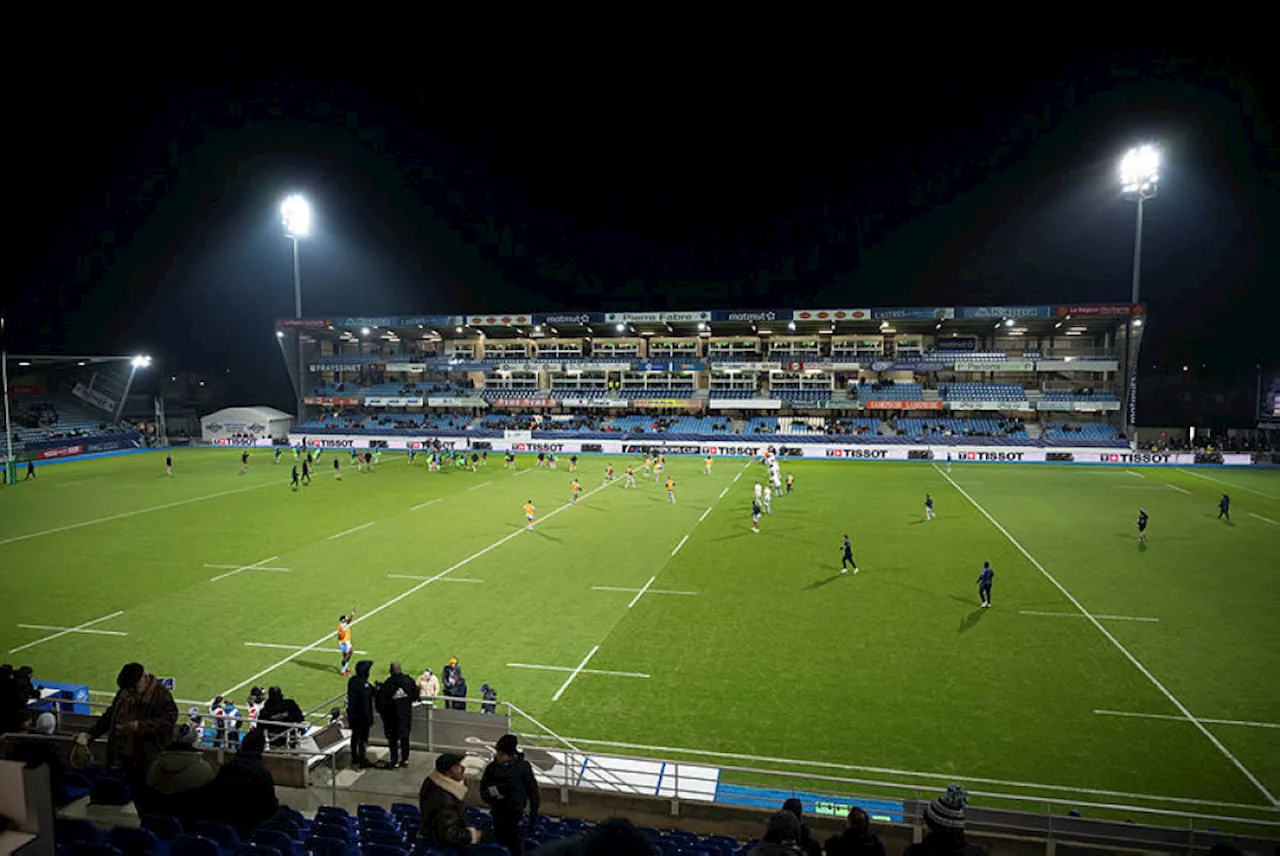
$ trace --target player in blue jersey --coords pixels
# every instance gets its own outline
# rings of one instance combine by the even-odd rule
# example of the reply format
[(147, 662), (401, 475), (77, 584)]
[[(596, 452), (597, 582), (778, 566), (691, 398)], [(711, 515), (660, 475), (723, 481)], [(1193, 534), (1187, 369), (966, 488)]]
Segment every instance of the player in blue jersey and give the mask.
[(1218, 519), (1224, 519), (1230, 524), (1230, 516), (1229, 512), (1230, 502), (1229, 495), (1225, 492), (1223, 492), (1219, 504), (1219, 512)]
[(842, 560), (840, 572), (842, 574), (847, 573), (847, 568), (851, 566), (855, 574), (859, 571), (858, 567), (852, 553), (851, 542), (849, 537), (846, 533), (843, 537), (842, 550)]
[(994, 573), (989, 562), (984, 562), (983, 568), (977, 581), (982, 608), (989, 608), (991, 605), (991, 592)]
[(936, 517), (933, 506), (933, 500), (930, 494), (926, 493), (926, 496), (924, 504), (926, 518), (926, 521), (934, 519)]
[(1140, 544), (1146, 544), (1146, 530), (1148, 523), (1149, 517), (1144, 508), (1140, 508), (1137, 524), (1139, 536), (1138, 540)]

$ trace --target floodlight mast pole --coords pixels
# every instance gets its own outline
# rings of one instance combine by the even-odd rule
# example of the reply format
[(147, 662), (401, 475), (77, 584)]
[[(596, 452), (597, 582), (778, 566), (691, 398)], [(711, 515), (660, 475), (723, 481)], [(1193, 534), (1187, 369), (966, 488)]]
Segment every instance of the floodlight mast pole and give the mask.
[[(303, 351), (302, 328), (300, 322), (295, 331), (297, 339), (297, 351), (296, 418), (299, 425), (303, 422), (303, 413), (304, 393), (303, 389), (304, 377), (304, 356)], [(297, 236), (291, 236), (293, 253), (293, 265), (295, 300), (295, 318), (300, 321), (302, 317), (302, 295), (300, 271), (300, 264), (299, 241)]]
[[(1140, 300), (1142, 249), (1145, 201), (1157, 195), (1159, 183), (1159, 152), (1150, 145), (1130, 150), (1121, 162), (1122, 192), (1136, 200), (1136, 215), (1131, 283), (1131, 305), (1136, 306)], [(1126, 315), (1124, 362), (1124, 426), (1126, 435), (1132, 442), (1136, 431), (1136, 382), (1137, 368), (1132, 362), (1137, 356), (1133, 349), (1133, 340), (1139, 319)]]
[(9, 470), (15, 466), (13, 459), (13, 435), (10, 414), (9, 385), (7, 370), (7, 338), (5, 334), (5, 319), (0, 315), (0, 343), (0, 383), (3, 387), (4, 414), (6, 449), (5, 468), (4, 475), (0, 482), (7, 483), (10, 477)]

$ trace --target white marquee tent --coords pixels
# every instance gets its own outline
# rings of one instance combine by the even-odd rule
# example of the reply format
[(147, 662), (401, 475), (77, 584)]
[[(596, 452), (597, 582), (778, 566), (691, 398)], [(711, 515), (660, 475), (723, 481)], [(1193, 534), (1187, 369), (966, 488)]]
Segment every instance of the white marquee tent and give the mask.
[(239, 445), (254, 445), (264, 441), (287, 440), (294, 417), (277, 409), (266, 406), (224, 408), (201, 418), (201, 438), (205, 443)]

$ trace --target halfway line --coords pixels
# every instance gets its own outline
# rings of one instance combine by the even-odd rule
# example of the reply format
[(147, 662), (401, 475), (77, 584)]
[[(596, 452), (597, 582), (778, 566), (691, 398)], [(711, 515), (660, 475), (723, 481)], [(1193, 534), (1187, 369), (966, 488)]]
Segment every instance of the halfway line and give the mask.
[[(425, 576), (417, 575), (387, 574), (388, 578), (396, 579), (419, 580), (427, 580), (431, 578)], [(483, 580), (473, 579), (456, 578), (450, 577), (441, 581), (457, 583), (483, 583)]]
[(104, 616), (76, 626), (65, 629), (29, 643), (10, 649), (8, 653), (16, 653), (36, 646), (68, 634), (82, 631), (91, 626), (113, 618), (123, 614), (123, 610)]
[[(245, 642), (244, 645), (250, 647), (271, 648), (276, 649), (297, 650), (305, 646), (300, 646), (272, 643), (250, 642)], [(308, 650), (328, 651), (332, 653), (340, 653), (340, 648), (325, 649), (314, 648)], [(354, 654), (367, 655), (369, 652), (361, 650), (355, 650)]]
[(373, 521), (360, 525), (328, 537), (328, 540), (333, 540), (364, 529), (374, 525), (375, 521)]
[(730, 487), (726, 486), (719, 495), (719, 498), (723, 498), (727, 493)]
[(938, 472), (994, 526), (1087, 618), (1193, 725), (1260, 791), (1272, 806), (1280, 806), (1280, 802), (1258, 778), (1214, 735), (1197, 719), (1190, 712), (1142, 663), (1049, 572), (992, 516), (983, 507), (949, 476), (935, 466)]
[(587, 664), (599, 649), (600, 645), (595, 645), (577, 668), (576, 667), (553, 697), (552, 702), (558, 701), (565, 691), (586, 666)]
[(708, 516), (712, 509), (711, 507), (708, 507), (702, 514), (699, 519), (699, 523), (700, 522), (704, 521), (707, 516)]

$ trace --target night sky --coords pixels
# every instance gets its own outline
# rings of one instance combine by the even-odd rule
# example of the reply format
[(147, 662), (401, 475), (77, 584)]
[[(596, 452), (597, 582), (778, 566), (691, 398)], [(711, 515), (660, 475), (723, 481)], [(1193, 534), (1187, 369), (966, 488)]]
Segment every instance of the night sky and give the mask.
[[(732, 55), (624, 56), (415, 59), (414, 67), (284, 59), (276, 68), (188, 54), (143, 67), (100, 60), (93, 78), (54, 75), (25, 81), (10, 99), (15, 232), (3, 305), (14, 351), (152, 353), (166, 373), (187, 370), (226, 376), (236, 403), (288, 404), (292, 399), (271, 320), (293, 313), (291, 251), (279, 225), (279, 201), (288, 192), (304, 192), (315, 210), (315, 234), (303, 246), (304, 315), (397, 314), (491, 311), (689, 309), (1128, 301), (1135, 208), (1117, 195), (1117, 159), (1131, 144), (1157, 142), (1165, 153), (1160, 196), (1147, 205), (1142, 293), (1150, 313), (1139, 389), (1161, 390), (1159, 375), (1188, 363), (1199, 378), (1252, 387), (1255, 363), (1274, 365), (1280, 259), (1280, 161), (1274, 89), (1262, 90), (1266, 55), (1237, 45), (1216, 54), (1082, 51), (1072, 56), (1039, 46), (991, 54), (929, 51), (901, 64)], [(1140, 411), (1142, 423), (1167, 418), (1158, 400)]]

